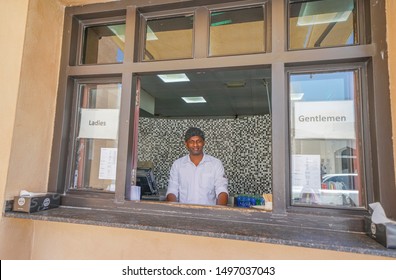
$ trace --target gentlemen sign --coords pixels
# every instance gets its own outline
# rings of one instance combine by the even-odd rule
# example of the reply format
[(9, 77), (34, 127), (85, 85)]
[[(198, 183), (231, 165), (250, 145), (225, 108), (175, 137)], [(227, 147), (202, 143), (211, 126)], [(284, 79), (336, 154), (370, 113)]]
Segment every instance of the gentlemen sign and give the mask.
[(104, 139), (109, 139), (113, 140), (117, 139), (118, 131), (118, 127), (119, 109), (83, 109), (82, 107), (81, 111), (80, 128), (78, 138)]
[(355, 113), (353, 101), (334, 101), (312, 102), (296, 102), (294, 107), (295, 139), (355, 139)]

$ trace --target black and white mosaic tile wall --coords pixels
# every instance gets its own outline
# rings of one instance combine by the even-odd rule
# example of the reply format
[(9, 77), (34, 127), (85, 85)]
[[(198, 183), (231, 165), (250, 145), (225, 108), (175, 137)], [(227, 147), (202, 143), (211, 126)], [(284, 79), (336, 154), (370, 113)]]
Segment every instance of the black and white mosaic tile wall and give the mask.
[(138, 157), (139, 161), (151, 161), (154, 165), (154, 172), (159, 188), (167, 188), (169, 172), (173, 161), (187, 153), (183, 140), (184, 134), (188, 127), (193, 126), (201, 128), (205, 132), (206, 140), (204, 152), (218, 158), (222, 161), (229, 181), (229, 193), (234, 194), (258, 194), (272, 192), (271, 161), (272, 157), (271, 144), (271, 119), (270, 115), (259, 116), (243, 117), (235, 119), (164, 119), (140, 118), (139, 127)]

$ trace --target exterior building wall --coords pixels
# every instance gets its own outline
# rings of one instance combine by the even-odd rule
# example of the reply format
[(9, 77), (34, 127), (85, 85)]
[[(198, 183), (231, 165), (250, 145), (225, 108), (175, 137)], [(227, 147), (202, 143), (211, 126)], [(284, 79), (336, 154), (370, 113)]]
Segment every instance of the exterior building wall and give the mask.
[[(61, 0), (57, 1), (35, 0), (26, 0), (14, 1), (9, 0), (1, 2), (0, 19), (0, 50), (2, 63), (0, 81), (2, 88), (0, 107), (0, 127), (2, 136), (0, 140), (0, 204), (4, 210), (4, 199), (11, 199), (22, 189), (37, 192), (46, 191), (48, 178), (60, 60), (64, 5), (71, 5), (107, 2), (98, 0)], [(72, 224), (4, 218), (0, 216), (0, 259), (242, 259), (377, 259), (373, 256), (251, 242), (155, 232)], [(389, 34), (396, 29), (396, 19), (392, 15), (396, 13), (396, 3), (392, 0), (387, 0), (389, 59), (392, 108), (396, 108), (396, 39)], [(394, 109), (392, 115), (394, 133), (396, 130), (396, 113)], [(396, 147), (394, 143), (394, 154), (396, 154)]]
[[(2, 1), (0, 12), (0, 58), (1, 63), (0, 72), (1, 97), (0, 108), (0, 129), (1, 133), (0, 142), (0, 203), (1, 209), (4, 209), (4, 205), (10, 159), (12, 153), (13, 133), (15, 125), (16, 108), (19, 91), (20, 78), (24, 48), (24, 41), (29, 0), (21, 0), (19, 1)], [(27, 259), (30, 257), (30, 253), (32, 233), (32, 223), (28, 221), (7, 220), (0, 216), (0, 258), (19, 259), (17, 258)]]
[(175, 260), (179, 259), (198, 260), (237, 259), (365, 259), (387, 259), (382, 257), (340, 252), (261, 243), (205, 237), (148, 231), (116, 228), (110, 228), (97, 226), (35, 221), (34, 226), (35, 233), (33, 238), (32, 259), (111, 259), (118, 260), (122, 259), (137, 260)]

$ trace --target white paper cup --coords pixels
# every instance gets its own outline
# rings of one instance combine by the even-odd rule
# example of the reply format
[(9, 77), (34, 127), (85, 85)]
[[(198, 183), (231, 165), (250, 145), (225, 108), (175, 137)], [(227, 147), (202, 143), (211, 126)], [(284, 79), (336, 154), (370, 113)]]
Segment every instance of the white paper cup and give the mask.
[(130, 200), (140, 200), (141, 194), (141, 187), (139, 186), (130, 186), (129, 190), (127, 192), (127, 198)]
[(272, 202), (265, 202), (264, 209), (266, 210), (270, 210), (268, 211), (272, 210)]

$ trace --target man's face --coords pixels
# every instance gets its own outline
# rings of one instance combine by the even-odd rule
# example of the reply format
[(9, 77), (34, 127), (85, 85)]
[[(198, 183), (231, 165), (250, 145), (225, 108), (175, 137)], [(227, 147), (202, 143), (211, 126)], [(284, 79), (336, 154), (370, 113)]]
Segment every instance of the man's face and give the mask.
[(203, 154), (203, 148), (205, 143), (203, 139), (201, 137), (197, 136), (194, 136), (190, 138), (185, 142), (186, 147), (191, 155), (199, 155)]

